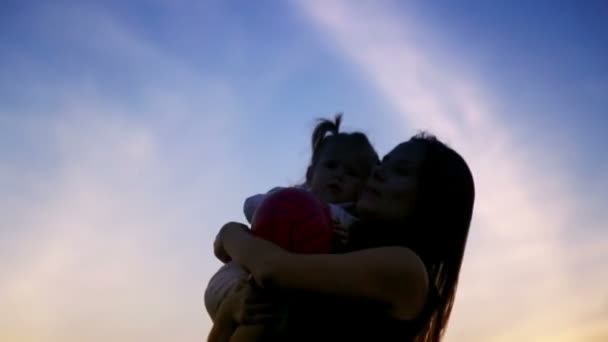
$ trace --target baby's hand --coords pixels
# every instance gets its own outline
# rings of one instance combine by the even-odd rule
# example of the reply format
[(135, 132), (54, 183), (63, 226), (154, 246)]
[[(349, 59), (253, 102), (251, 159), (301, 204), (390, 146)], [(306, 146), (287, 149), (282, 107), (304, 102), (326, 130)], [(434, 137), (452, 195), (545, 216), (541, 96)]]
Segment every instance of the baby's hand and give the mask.
[(344, 250), (348, 243), (349, 235), (349, 227), (335, 222), (334, 226), (333, 234), (334, 242), (334, 250), (339, 251), (340, 251)]

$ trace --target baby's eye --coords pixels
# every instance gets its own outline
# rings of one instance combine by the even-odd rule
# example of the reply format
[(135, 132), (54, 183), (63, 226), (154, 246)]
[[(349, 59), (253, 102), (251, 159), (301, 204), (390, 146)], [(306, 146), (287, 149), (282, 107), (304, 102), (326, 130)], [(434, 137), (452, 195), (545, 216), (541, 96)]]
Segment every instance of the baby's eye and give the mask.
[(356, 170), (352, 168), (347, 168), (346, 170), (346, 174), (353, 177), (358, 177), (359, 175), (357, 171), (358, 170)]

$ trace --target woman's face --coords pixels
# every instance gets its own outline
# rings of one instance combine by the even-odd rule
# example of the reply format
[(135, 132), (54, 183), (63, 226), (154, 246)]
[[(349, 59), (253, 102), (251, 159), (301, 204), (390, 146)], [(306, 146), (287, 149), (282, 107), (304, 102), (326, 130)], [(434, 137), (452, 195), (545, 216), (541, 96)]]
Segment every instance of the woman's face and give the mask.
[(361, 217), (385, 221), (401, 221), (406, 219), (414, 206), (418, 190), (419, 180), (419, 175), (424, 157), (424, 145), (414, 142), (407, 142), (399, 145), (384, 157), (381, 163), (376, 167), (357, 201), (357, 211)]

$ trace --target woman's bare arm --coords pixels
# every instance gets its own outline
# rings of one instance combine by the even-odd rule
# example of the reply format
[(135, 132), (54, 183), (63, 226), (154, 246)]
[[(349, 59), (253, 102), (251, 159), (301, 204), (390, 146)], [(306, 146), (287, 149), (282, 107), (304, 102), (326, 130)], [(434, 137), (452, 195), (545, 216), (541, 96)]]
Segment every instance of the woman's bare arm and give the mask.
[(405, 247), (384, 247), (364, 250), (343, 254), (324, 254), (310, 255), (290, 253), (271, 243), (253, 236), (238, 223), (228, 223), (220, 233), (220, 255), (224, 252), (234, 260), (249, 270), (257, 282), (262, 286), (275, 286), (287, 289), (313, 291), (329, 295), (342, 296), (374, 301), (385, 304), (389, 307), (393, 316), (402, 319), (414, 319), (422, 309), (426, 300), (429, 287), (427, 274), (423, 263), (415, 253)]

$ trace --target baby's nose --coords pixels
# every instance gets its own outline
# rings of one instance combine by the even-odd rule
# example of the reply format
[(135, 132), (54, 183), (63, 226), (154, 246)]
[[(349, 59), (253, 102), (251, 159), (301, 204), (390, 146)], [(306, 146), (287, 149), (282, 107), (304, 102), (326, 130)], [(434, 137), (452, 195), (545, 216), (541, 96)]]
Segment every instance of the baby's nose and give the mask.
[(345, 168), (342, 166), (337, 166), (333, 171), (333, 176), (337, 178), (342, 179), (344, 176), (346, 172)]

